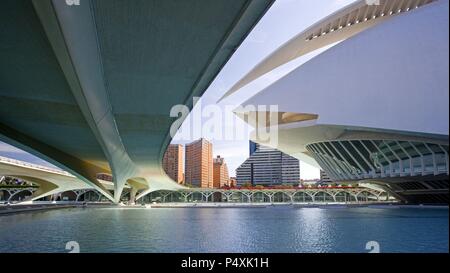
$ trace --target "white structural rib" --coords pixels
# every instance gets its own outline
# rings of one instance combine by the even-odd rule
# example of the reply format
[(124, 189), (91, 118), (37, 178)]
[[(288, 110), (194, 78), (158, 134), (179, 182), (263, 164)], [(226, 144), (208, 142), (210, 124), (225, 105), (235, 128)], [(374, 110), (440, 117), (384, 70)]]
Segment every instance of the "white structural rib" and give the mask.
[[(253, 112), (235, 112), (256, 130), (250, 134), (250, 139), (262, 145), (273, 147), (312, 165), (326, 165), (320, 151), (305, 148), (312, 143), (351, 140), (385, 140), (433, 143), (444, 147), (448, 147), (448, 103), (449, 89), (448, 70), (448, 19), (449, 1), (445, 0), (436, 2), (378, 25), (327, 50), (291, 72), (243, 103), (241, 109), (257, 105), (278, 105), (277, 111), (290, 116), (309, 116), (313, 119), (290, 119), (284, 123), (282, 118), (276, 125), (258, 123)], [(386, 159), (387, 163), (383, 175), (387, 176), (392, 173), (394, 160)], [(260, 132), (267, 135), (270, 127), (275, 128), (273, 135), (275, 140), (259, 138)], [(332, 163), (339, 168), (351, 174), (348, 163)], [(337, 157), (343, 157), (336, 148)], [(318, 155), (315, 160), (311, 157), (314, 153)]]
[(231, 88), (219, 101), (222, 100), (256, 79), (278, 67), (306, 54), (318, 49), (349, 38), (369, 28), (397, 15), (436, 1), (437, 0), (380, 0), (376, 1), (364, 0), (359, 0), (351, 4), (317, 22), (281, 46), (257, 65)]
[[(32, 201), (54, 194), (56, 194), (67, 191), (80, 190), (95, 190), (96, 188), (68, 172), (61, 170), (30, 163), (0, 156), (0, 176), (4, 177), (7, 176), (18, 178), (39, 185), (39, 188), (28, 198), (21, 201)], [(107, 190), (114, 190), (114, 186), (111, 182), (97, 179), (100, 184)], [(130, 186), (124, 186), (129, 190)]]

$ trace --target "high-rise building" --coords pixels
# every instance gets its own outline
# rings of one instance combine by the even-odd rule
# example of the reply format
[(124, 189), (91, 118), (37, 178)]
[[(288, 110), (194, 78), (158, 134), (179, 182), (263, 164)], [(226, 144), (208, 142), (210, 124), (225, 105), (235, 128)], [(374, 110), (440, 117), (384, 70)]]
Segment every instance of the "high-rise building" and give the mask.
[(263, 185), (268, 186), (273, 185), (290, 184), (295, 185), (299, 183), (300, 177), (300, 168), (298, 159), (290, 156), (276, 149), (260, 145), (250, 141), (250, 147), (251, 155), (247, 160), (236, 169), (237, 180), (237, 184), (241, 186), (250, 182), (253, 185)]
[(198, 140), (193, 142), (186, 145), (185, 170), (185, 184), (205, 188), (213, 188), (213, 160), (212, 143), (202, 138)]
[(332, 180), (325, 171), (321, 170), (320, 171), (320, 181), (323, 182), (328, 183), (332, 182)]
[(229, 181), (227, 186), (231, 187), (235, 187), (237, 186), (237, 182), (236, 177), (230, 177)]
[(254, 142), (250, 140), (249, 143), (249, 156), (250, 156), (255, 152), (257, 148), (257, 144)]
[(167, 149), (164, 155), (163, 160), (163, 168), (169, 177), (178, 183), (183, 185), (183, 146), (179, 144), (170, 144)]
[(229, 184), (229, 179), (228, 167), (223, 157), (217, 156), (217, 158), (214, 158), (213, 163), (213, 187), (215, 188), (219, 188)]

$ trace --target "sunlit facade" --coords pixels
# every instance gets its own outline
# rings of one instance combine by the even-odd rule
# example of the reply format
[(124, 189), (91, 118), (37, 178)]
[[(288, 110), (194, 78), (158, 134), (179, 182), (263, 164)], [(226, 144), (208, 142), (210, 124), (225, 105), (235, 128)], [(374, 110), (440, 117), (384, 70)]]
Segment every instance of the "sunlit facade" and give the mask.
[(213, 188), (220, 188), (229, 185), (229, 181), (230, 179), (227, 165), (224, 158), (217, 156), (217, 157), (213, 159)]
[[(295, 37), (269, 56), (236, 85), (242, 85), (287, 62), (308, 52), (330, 45), (331, 47), (292, 71), (245, 102), (243, 106), (252, 105), (278, 105), (278, 116), (291, 115), (308, 116), (313, 118), (288, 121), (281, 119), (278, 123), (278, 141), (274, 143), (257, 138), (258, 130), (266, 130), (270, 125), (260, 125), (247, 113), (238, 113), (257, 129), (250, 137), (257, 142), (275, 148), (324, 170), (334, 182), (368, 182), (381, 186), (401, 200), (407, 203), (448, 203), (449, 151), (449, 24), (449, 1), (394, 1), (380, 1), (380, 5), (371, 6), (363, 1), (358, 1), (327, 17)], [(347, 21), (345, 26), (335, 27), (343, 18)], [(366, 11), (374, 16), (366, 17), (359, 11)]]
[(240, 165), (236, 170), (237, 185), (241, 186), (249, 184), (256, 185), (270, 186), (286, 184), (293, 185), (298, 185), (300, 178), (300, 171), (299, 160), (276, 149), (258, 144), (250, 141), (250, 150), (253, 150), (249, 158)]
[(213, 147), (212, 143), (202, 137), (201, 139), (190, 143), (185, 146), (186, 151), (185, 158), (185, 184), (192, 186), (206, 188), (213, 188)]
[(183, 162), (184, 149), (182, 145), (178, 144), (170, 144), (167, 149), (164, 155), (163, 160), (163, 168), (167, 175), (172, 179), (179, 184), (182, 184), (184, 181), (184, 160)]

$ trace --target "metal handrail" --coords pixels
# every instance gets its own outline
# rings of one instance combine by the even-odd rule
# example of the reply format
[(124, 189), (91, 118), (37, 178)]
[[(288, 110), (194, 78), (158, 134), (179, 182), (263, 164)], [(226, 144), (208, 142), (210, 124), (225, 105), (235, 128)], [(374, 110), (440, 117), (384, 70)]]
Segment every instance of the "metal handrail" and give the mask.
[(1, 156), (0, 157), (0, 162), (4, 162), (20, 166), (42, 170), (59, 174), (68, 176), (72, 176), (70, 173), (65, 171), (43, 166), (22, 161)]

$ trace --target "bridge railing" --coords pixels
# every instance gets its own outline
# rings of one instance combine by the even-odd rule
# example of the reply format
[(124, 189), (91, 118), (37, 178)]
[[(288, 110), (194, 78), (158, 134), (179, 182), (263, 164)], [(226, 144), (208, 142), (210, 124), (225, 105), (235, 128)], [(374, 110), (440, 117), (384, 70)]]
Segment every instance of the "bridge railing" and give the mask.
[(249, 187), (247, 186), (243, 186), (229, 187), (227, 186), (221, 187), (218, 189), (227, 190), (292, 190), (313, 189), (354, 189), (359, 187), (351, 186), (333, 186), (329, 185), (330, 186), (294, 186), (288, 187), (290, 186), (266, 186), (262, 187), (254, 186)]
[(22, 161), (1, 156), (0, 157), (0, 162), (4, 162), (18, 166), (31, 168), (45, 171), (59, 174), (68, 176), (72, 176), (70, 173), (65, 171), (43, 166)]

